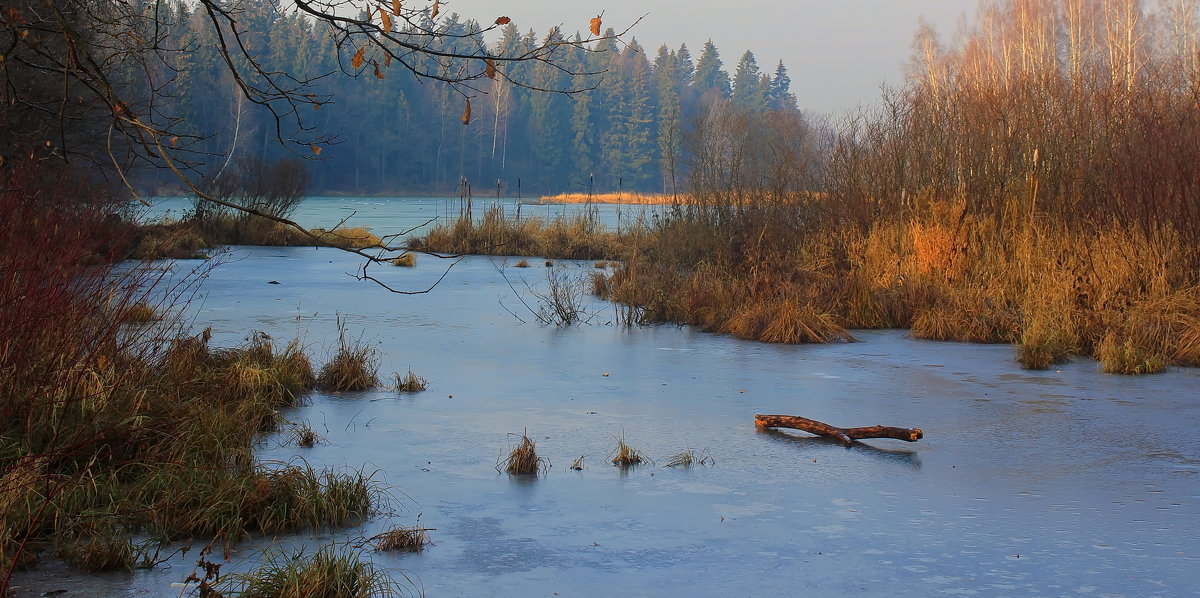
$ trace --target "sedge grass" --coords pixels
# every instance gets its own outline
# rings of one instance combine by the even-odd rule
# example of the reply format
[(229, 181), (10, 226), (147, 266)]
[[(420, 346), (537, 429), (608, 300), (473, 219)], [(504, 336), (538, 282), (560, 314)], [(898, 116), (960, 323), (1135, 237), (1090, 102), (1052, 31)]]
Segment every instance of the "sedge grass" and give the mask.
[(361, 338), (355, 340), (347, 338), (344, 320), (339, 319), (338, 327), (339, 333), (338, 348), (331, 360), (322, 367), (316, 379), (316, 387), (322, 390), (338, 392), (367, 390), (378, 386), (380, 381), (378, 377), (379, 359), (378, 351), (373, 347), (365, 343)]
[(412, 393), (424, 391), (428, 388), (428, 380), (414, 373), (410, 367), (406, 374), (394, 373), (393, 378), (393, 388), (396, 392), (405, 393)]
[(685, 469), (689, 469), (697, 465), (704, 466), (715, 465), (715, 460), (708, 452), (706, 448), (698, 453), (689, 448), (681, 452), (671, 456), (665, 464), (666, 467), (680, 467)]
[(435, 531), (434, 528), (423, 527), (419, 525), (393, 527), (371, 538), (367, 541), (376, 551), (393, 552), (421, 552), (427, 545), (432, 543), (428, 536), (428, 531)]
[(380, 567), (363, 559), (360, 550), (344, 545), (328, 545), (319, 549), (310, 556), (301, 551), (289, 552), (276, 549), (265, 553), (261, 567), (246, 573), (238, 574), (218, 585), (218, 591), (225, 595), (235, 595), (241, 598), (387, 598), (404, 595), (403, 589)]
[(616, 447), (610, 452), (608, 456), (613, 464), (623, 469), (628, 469), (651, 461), (643, 453), (626, 444), (623, 435), (618, 438)]
[(415, 267), (417, 262), (416, 259), (416, 254), (412, 252), (406, 252), (391, 260), (391, 265), (399, 267)]
[(527, 434), (523, 433), (515, 446), (510, 449), (508, 456), (499, 460), (496, 467), (498, 471), (503, 471), (511, 475), (536, 475), (540, 473), (544, 474), (551, 466), (549, 461), (539, 456), (536, 449), (536, 443), (531, 440)]

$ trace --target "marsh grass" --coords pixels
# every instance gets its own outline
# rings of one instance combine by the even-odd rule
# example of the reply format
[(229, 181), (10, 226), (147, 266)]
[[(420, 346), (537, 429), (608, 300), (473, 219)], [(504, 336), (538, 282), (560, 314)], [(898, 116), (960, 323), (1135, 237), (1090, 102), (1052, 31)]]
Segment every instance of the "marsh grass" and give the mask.
[(548, 460), (539, 456), (536, 449), (536, 443), (531, 440), (527, 434), (523, 433), (515, 446), (510, 449), (508, 456), (499, 459), (496, 467), (497, 471), (502, 471), (512, 475), (530, 475), (545, 474), (552, 466)]
[(391, 552), (421, 552), (427, 545), (432, 543), (428, 536), (428, 531), (435, 531), (435, 528), (427, 528), (420, 526), (419, 522), (416, 526), (394, 527), (371, 538), (366, 542), (378, 551)]
[(586, 467), (585, 459), (586, 455), (581, 455), (573, 460), (569, 468), (575, 471), (583, 471)]
[(529, 261), (526, 259), (521, 259), (521, 260), (517, 262), (514, 266), (514, 267), (521, 268), (529, 268), (530, 266)]
[(574, 216), (560, 216), (550, 220), (537, 217), (523, 217), (518, 214), (506, 214), (502, 206), (497, 205), (488, 208), (482, 216), (475, 216), (466, 210), (454, 221), (437, 223), (421, 237), (409, 239), (409, 247), (447, 253), (489, 255), (541, 256), (554, 259), (601, 260), (618, 259), (637, 227), (621, 234), (605, 230), (594, 210), (586, 210)]
[(684, 451), (671, 456), (665, 464), (666, 467), (681, 467), (685, 469), (689, 469), (696, 465), (705, 466), (715, 465), (715, 460), (708, 452), (706, 448), (698, 453), (689, 448)]
[(1104, 372), (1108, 373), (1132, 375), (1162, 373), (1166, 368), (1166, 360), (1164, 356), (1140, 346), (1136, 345), (1132, 339), (1119, 340), (1116, 333), (1110, 332), (1101, 343), (1097, 350), (1097, 356)]
[(374, 248), (383, 246), (382, 240), (371, 232), (369, 228), (363, 227), (351, 227), (347, 228), (340, 227), (332, 229), (314, 228), (310, 232), (317, 237), (320, 243), (334, 247), (350, 249), (363, 249)]
[(542, 196), (539, 200), (545, 203), (612, 203), (636, 205), (667, 205), (679, 202), (687, 202), (689, 198), (685, 195), (630, 192), (618, 192), (616, 193), (563, 193), (555, 195)]
[(121, 311), (118, 317), (123, 323), (138, 324), (145, 324), (163, 319), (154, 308), (146, 300), (140, 300)]
[(292, 422), (284, 438), (284, 445), (293, 445), (305, 448), (312, 448), (317, 445), (326, 443), (326, 439), (313, 429), (309, 422), (303, 420), (295, 422)]
[(426, 390), (428, 386), (428, 380), (414, 373), (410, 367), (405, 375), (397, 372), (393, 374), (393, 388), (396, 392), (407, 393), (411, 393), (420, 392)]
[(346, 469), (315, 470), (306, 464), (266, 464), (256, 458), (254, 448), (267, 434), (279, 430), (285, 410), (301, 404), (316, 382), (311, 361), (299, 341), (281, 345), (265, 333), (253, 333), (239, 346), (210, 348), (211, 330), (190, 336), (174, 323), (128, 327), (119, 315), (141, 311), (143, 303), (164, 314), (187, 300), (205, 269), (168, 287), (163, 268), (105, 266), (124, 255), (131, 241), (125, 228), (114, 225), (110, 206), (81, 192), (12, 179), (20, 168), (0, 171), (0, 271), (22, 276), (0, 276), (0, 420), (0, 594), (7, 588), (14, 570), (33, 564), (41, 555), (58, 557), (86, 570), (128, 569), (158, 562), (157, 551), (131, 540), (140, 536), (165, 541), (201, 537), (229, 546), (251, 532), (271, 533), (340, 526), (360, 521), (388, 500), (386, 491), (365, 472)]
[(316, 385), (320, 390), (339, 392), (368, 390), (379, 385), (378, 371), (379, 365), (379, 357), (377, 349), (366, 343), (361, 338), (352, 340), (347, 337), (344, 320), (339, 318), (338, 325), (339, 337), (337, 350), (331, 360), (322, 367), (316, 381)]
[(623, 435), (618, 438), (616, 447), (610, 452), (608, 456), (613, 464), (623, 469), (628, 469), (644, 463), (652, 463), (652, 461), (642, 453), (625, 443)]
[(416, 259), (416, 254), (411, 252), (406, 252), (391, 260), (391, 265), (399, 267), (415, 267), (417, 262)]
[(804, 204), (773, 203), (768, 199), (679, 206), (668, 212), (606, 279), (592, 277), (591, 292), (624, 305), (623, 319), (630, 324), (672, 322), (695, 325), (703, 330), (766, 342), (817, 343), (850, 341), (853, 328), (908, 328), (913, 338), (1014, 345), (1018, 363), (1029, 369), (1044, 369), (1076, 355), (1101, 358), (1100, 347), (1110, 331), (1121, 341), (1103, 345), (1113, 371), (1153, 372), (1159, 363), (1196, 364), (1200, 358), (1200, 291), (1194, 273), (1200, 266), (1200, 253), (1168, 226), (1143, 231), (1118, 222), (1060, 223), (1037, 218), (1012, 228), (999, 216), (972, 212), (962, 197), (940, 199), (918, 198), (905, 218), (878, 216), (865, 229), (827, 215), (835, 210), (818, 197)]
[(252, 571), (234, 576), (216, 586), (222, 595), (235, 595), (241, 598), (387, 598), (404, 595), (404, 589), (395, 582), (383, 568), (363, 559), (361, 551), (349, 546), (336, 544), (320, 548), (309, 557), (303, 551), (291, 552), (275, 550), (264, 553), (262, 566)]

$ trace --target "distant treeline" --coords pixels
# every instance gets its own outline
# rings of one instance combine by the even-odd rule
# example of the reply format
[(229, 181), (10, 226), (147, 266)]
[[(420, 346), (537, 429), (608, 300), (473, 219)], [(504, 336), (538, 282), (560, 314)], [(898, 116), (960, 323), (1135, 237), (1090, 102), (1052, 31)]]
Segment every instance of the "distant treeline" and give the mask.
[[(687, 46), (648, 53), (636, 40), (600, 42), (589, 48), (563, 45), (546, 61), (496, 62), (500, 77), (478, 79), (465, 95), (438, 81), (420, 80), (398, 63), (353, 57), (353, 47), (338, 48), (329, 31), (301, 14), (280, 14), (272, 0), (248, 0), (239, 6), (238, 24), (255, 60), (268, 71), (285, 72), (301, 80), (317, 78), (311, 93), (331, 100), (318, 106), (274, 106), (276, 114), (297, 110), (304, 122), (339, 142), (320, 146), (320, 159), (308, 161), (312, 192), (378, 193), (401, 192), (455, 193), (465, 180), (476, 194), (502, 193), (507, 195), (544, 193), (629, 190), (673, 192), (689, 166), (685, 138), (714, 103), (751, 112), (798, 111), (785, 65), (780, 61), (772, 73), (762, 71), (751, 52), (745, 51), (731, 76), (726, 72), (717, 47), (708, 41), (695, 59)], [(200, 163), (199, 174), (211, 177), (223, 164), (245, 158), (270, 160), (294, 155), (276, 141), (303, 137), (291, 116), (278, 121), (269, 109), (246, 102), (217, 51), (219, 41), (207, 14), (183, 1), (157, 7), (177, 62), (163, 69), (171, 100), (160, 111), (187, 127), (178, 148)], [(543, 36), (507, 23), (494, 44), (481, 39), (479, 23), (450, 14), (417, 25), (446, 32), (431, 49), (469, 53), (483, 45), (495, 56), (514, 56), (533, 46), (567, 38), (558, 28)], [(474, 64), (450, 61), (435, 67), (449, 73), (478, 70), (479, 59)], [(165, 173), (146, 172), (142, 181), (173, 183)], [(470, 125), (462, 124), (468, 95), (471, 103)], [(358, 77), (340, 76), (339, 71), (358, 72)], [(579, 93), (549, 93), (540, 90), (583, 91)], [(414, 52), (413, 61), (432, 60)]]

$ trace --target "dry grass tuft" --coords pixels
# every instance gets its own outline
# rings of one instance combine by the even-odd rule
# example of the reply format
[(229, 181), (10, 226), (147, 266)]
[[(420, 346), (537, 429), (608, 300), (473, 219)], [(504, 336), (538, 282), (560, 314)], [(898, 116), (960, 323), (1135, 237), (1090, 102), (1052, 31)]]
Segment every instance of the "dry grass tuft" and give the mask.
[(213, 596), (234, 595), (249, 598), (357, 598), (370, 597), (387, 598), (404, 595), (402, 589), (390, 578), (385, 570), (361, 558), (358, 551), (348, 546), (331, 545), (321, 548), (311, 556), (304, 556), (303, 551), (290, 554), (275, 551), (266, 553), (263, 565), (255, 570), (234, 576), (228, 581), (220, 584)]
[(590, 282), (590, 288), (591, 294), (602, 299), (608, 299), (611, 294), (610, 278), (601, 272), (592, 272), (589, 278)]
[(411, 393), (427, 390), (428, 382), (425, 378), (417, 375), (409, 368), (406, 374), (395, 373), (393, 387), (396, 392)]
[(696, 465), (707, 466), (715, 465), (715, 459), (705, 449), (698, 453), (689, 448), (684, 451), (672, 456), (665, 465), (667, 467), (682, 467), (686, 469), (690, 468)]
[(379, 357), (377, 349), (367, 344), (360, 338), (356, 340), (348, 339), (345, 328), (345, 320), (339, 316), (337, 326), (339, 334), (338, 349), (333, 358), (323, 367), (316, 379), (316, 387), (321, 390), (339, 392), (368, 390), (379, 385), (378, 371), (379, 365)]
[(426, 528), (422, 527), (418, 525), (409, 527), (395, 527), (373, 537), (368, 542), (378, 551), (389, 552), (393, 551), (406, 552), (421, 552), (425, 546), (432, 543), (426, 532), (435, 531), (435, 528)]
[(538, 456), (535, 444), (526, 434), (522, 434), (518, 443), (510, 452), (508, 457), (498, 462), (497, 469), (513, 475), (535, 475), (546, 472), (551, 466), (549, 461)]
[(555, 195), (541, 197), (540, 201), (544, 203), (615, 203), (637, 205), (666, 205), (674, 203), (692, 201), (690, 197), (682, 195), (628, 192), (620, 192), (616, 193), (563, 193)]
[(576, 471), (581, 471), (586, 468), (585, 459), (585, 455), (582, 455), (573, 460), (572, 464), (570, 465), (570, 469)]
[(1166, 369), (1166, 361), (1165, 356), (1135, 345), (1131, 339), (1127, 339), (1123, 342), (1118, 342), (1116, 332), (1109, 332), (1097, 348), (1097, 356), (1105, 373), (1110, 373), (1131, 375), (1161, 373)]
[(412, 252), (407, 252), (391, 260), (391, 265), (399, 267), (416, 267), (416, 254)]
[(156, 310), (144, 300), (133, 303), (120, 312), (119, 320), (124, 323), (137, 324), (143, 324), (157, 321), (162, 319)]
[(623, 435), (618, 438), (617, 445), (609, 455), (613, 464), (623, 469), (627, 469), (650, 461), (644, 454), (625, 443)]
[(514, 267), (521, 268), (527, 268), (531, 267), (527, 259), (522, 259), (516, 263)]
[(326, 442), (325, 438), (315, 431), (309, 422), (301, 420), (292, 424), (285, 439), (285, 444), (292, 444), (304, 448), (311, 448), (319, 444), (323, 444)]
[(370, 232), (370, 229), (363, 227), (355, 227), (351, 228), (337, 228), (329, 230), (321, 228), (315, 228), (310, 231), (316, 236), (320, 243), (340, 248), (359, 249), (382, 247), (382, 240)]

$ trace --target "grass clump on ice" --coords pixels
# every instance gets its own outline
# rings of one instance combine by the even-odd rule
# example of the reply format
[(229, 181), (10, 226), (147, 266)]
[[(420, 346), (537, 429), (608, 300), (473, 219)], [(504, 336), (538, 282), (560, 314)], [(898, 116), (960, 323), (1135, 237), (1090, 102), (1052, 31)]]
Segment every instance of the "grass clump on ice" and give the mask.
[(639, 451), (626, 444), (623, 435), (618, 438), (617, 445), (609, 455), (613, 464), (623, 469), (627, 469), (644, 463), (651, 462), (649, 458)]
[(230, 581), (217, 585), (222, 594), (235, 595), (241, 598), (386, 598), (405, 595), (404, 591), (381, 567), (363, 559), (360, 550), (345, 545), (331, 545), (320, 548), (310, 556), (301, 551), (290, 553), (279, 551), (265, 553), (263, 565), (252, 571), (234, 576)]
[(339, 335), (338, 348), (334, 356), (321, 370), (316, 382), (317, 388), (328, 391), (358, 391), (370, 389), (379, 385), (378, 371), (379, 365), (378, 351), (361, 340), (348, 340), (346, 333), (344, 320), (339, 319), (338, 325)]
[(393, 387), (396, 392), (407, 393), (411, 393), (420, 392), (426, 390), (428, 386), (428, 381), (424, 378), (416, 374), (409, 368), (406, 374), (395, 373)]
[(425, 546), (432, 543), (428, 536), (428, 531), (435, 531), (431, 528), (422, 527), (419, 525), (395, 527), (375, 536), (368, 541), (377, 551), (394, 552), (419, 552), (424, 550)]
[(513, 475), (535, 475), (546, 472), (551, 466), (548, 460), (538, 456), (535, 443), (526, 434), (522, 434), (516, 446), (511, 449), (508, 456), (498, 462), (497, 469)]

